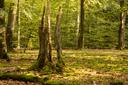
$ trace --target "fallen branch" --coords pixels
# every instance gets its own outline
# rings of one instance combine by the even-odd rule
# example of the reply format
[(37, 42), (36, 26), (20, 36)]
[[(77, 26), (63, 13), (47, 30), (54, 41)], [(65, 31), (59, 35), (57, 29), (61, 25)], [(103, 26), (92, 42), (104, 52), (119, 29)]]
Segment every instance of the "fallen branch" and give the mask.
[(43, 82), (45, 82), (45, 78), (39, 78), (38, 76), (30, 75), (23, 74), (9, 73), (0, 73), (0, 80), (9, 80), (9, 79), (21, 81), (28, 82), (35, 82), (40, 83), (44, 85), (47, 85)]

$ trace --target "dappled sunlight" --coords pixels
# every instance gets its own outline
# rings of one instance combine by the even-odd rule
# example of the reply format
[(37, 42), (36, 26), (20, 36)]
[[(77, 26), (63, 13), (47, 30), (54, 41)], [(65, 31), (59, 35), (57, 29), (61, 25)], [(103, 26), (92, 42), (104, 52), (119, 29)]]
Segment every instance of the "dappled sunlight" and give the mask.
[[(63, 59), (66, 65), (64, 68), (64, 72), (62, 74), (50, 73), (46, 74), (45, 72), (32, 71), (24, 70), (30, 67), (35, 61), (38, 55), (38, 52), (28, 51), (25, 52), (27, 53), (14, 53), (16, 54), (11, 53), (8, 55), (10, 55), (12, 60), (11, 61), (9, 64), (4, 61), (1, 60), (0, 65), (1, 70), (0, 71), (5, 72), (10, 70), (11, 72), (15, 72), (20, 69), (23, 69), (20, 71), (16, 73), (24, 74), (30, 76), (36, 76), (40, 78), (46, 78), (47, 82), (54, 82), (59, 83), (59, 82), (71, 85), (93, 85), (108, 85), (109, 82), (112, 81), (120, 80), (127, 83), (128, 79), (128, 57), (124, 56), (120, 56), (128, 53), (126, 52), (128, 51), (121, 52), (121, 54), (115, 52), (119, 52), (116, 50), (111, 50), (110, 52), (107, 50), (101, 51), (103, 50), (80, 50), (82, 51), (76, 50), (63, 50)], [(53, 57), (55, 63), (56, 61), (56, 53), (57, 52), (53, 51)], [(99, 52), (99, 56), (98, 54)]]
[[(107, 54), (101, 55), (99, 56), (92, 54), (92, 56), (89, 54), (89, 55), (87, 54), (90, 53), (90, 50), (87, 52), (87, 49), (85, 53), (83, 51), (80, 51), (76, 53), (73, 51), (72, 52), (70, 51), (66, 52), (66, 50), (64, 54), (65, 54), (64, 59), (65, 57), (65, 62), (71, 62), (66, 65), (69, 65), (73, 67), (77, 67), (78, 69), (78, 65), (80, 67), (93, 69), (95, 70), (107, 72), (112, 71), (122, 72), (126, 71), (128, 71), (124, 69), (128, 68), (128, 66), (127, 59), (122, 58), (124, 57), (119, 56), (119, 54), (116, 56), (113, 56), (114, 53), (116, 51), (106, 52), (105, 51), (102, 53), (108, 53), (109, 55)], [(95, 53), (95, 50), (92, 52)], [(113, 53), (113, 54), (111, 54), (111, 55), (109, 54), (112, 53)], [(81, 52), (81, 54), (79, 53)]]

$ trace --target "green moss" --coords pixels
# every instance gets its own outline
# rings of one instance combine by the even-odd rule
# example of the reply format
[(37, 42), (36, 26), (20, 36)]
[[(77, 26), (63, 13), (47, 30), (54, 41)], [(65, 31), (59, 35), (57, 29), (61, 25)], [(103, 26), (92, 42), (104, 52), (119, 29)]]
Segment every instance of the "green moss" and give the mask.
[(28, 81), (31, 82), (38, 82), (43, 84), (44, 85), (44, 79), (43, 78), (39, 78), (38, 76), (31, 75), (23, 74), (9, 73), (0, 73), (0, 79), (3, 80), (11, 79), (14, 80), (28, 82)]
[(51, 85), (66, 85), (64, 83), (58, 80), (49, 80), (44, 84), (48, 85), (46, 84)]
[(50, 73), (54, 71), (55, 66), (50, 62), (48, 62), (47, 65), (46, 65), (41, 69), (45, 72), (49, 72), (47, 73), (51, 72)]
[(60, 61), (59, 59), (57, 63), (56, 64), (56, 70), (58, 73), (62, 73), (64, 71), (64, 67), (65, 65), (62, 59)]
[(117, 80), (110, 82), (110, 85), (124, 85), (124, 81), (122, 80)]
[(37, 62), (36, 61), (33, 65), (28, 68), (28, 70), (41, 70), (41, 67), (40, 69)]
[(35, 76), (23, 74), (9, 73), (0, 73), (0, 79), (10, 79), (22, 81), (27, 81), (34, 82), (38, 82), (39, 78)]

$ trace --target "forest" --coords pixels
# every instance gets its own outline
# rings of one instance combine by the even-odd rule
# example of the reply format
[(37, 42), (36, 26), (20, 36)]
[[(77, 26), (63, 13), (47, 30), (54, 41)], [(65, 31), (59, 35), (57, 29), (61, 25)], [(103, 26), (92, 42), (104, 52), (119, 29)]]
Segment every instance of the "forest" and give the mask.
[(0, 0), (0, 85), (128, 85), (128, 0)]

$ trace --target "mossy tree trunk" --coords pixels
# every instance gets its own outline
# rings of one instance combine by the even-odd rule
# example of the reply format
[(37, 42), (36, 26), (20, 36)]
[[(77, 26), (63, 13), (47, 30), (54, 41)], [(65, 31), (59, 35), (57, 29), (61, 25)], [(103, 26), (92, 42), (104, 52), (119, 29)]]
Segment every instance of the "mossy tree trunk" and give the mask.
[[(50, 10), (49, 2), (50, 4), (49, 0), (47, 2), (46, 8), (45, 6), (44, 6), (42, 18), (41, 23), (39, 29), (39, 41), (40, 47), (37, 61), (36, 66), (37, 64), (37, 69), (41, 69), (42, 68), (46, 65), (49, 64), (50, 61), (50, 65), (52, 65), (52, 57), (51, 53), (52, 51), (51, 46), (51, 42), (50, 38), (51, 40), (50, 29), (50, 12), (49, 8)], [(51, 67), (53, 66), (49, 66)]]
[(80, 0), (80, 21), (79, 30), (78, 39), (78, 43), (77, 47), (78, 49), (82, 49), (84, 46), (84, 1), (86, 0)]
[(122, 50), (123, 49), (125, 48), (125, 25), (126, 17), (126, 13), (124, 9), (124, 0), (120, 0), (119, 2), (120, 2), (121, 13), (120, 14), (120, 22), (119, 33), (119, 37), (118, 41), (119, 40), (118, 42), (119, 46), (118, 44), (118, 49)]
[(15, 24), (16, 14), (16, 7), (14, 3), (12, 3), (11, 2), (10, 7), (8, 15), (8, 22), (6, 30), (6, 41), (7, 51), (10, 52), (8, 51), (13, 51), (13, 32)]
[(40, 47), (37, 61), (37, 67), (39, 68), (43, 68), (45, 66), (47, 54), (48, 53), (47, 48), (48, 44), (48, 40), (47, 36), (48, 38), (47, 29), (45, 27), (45, 8), (44, 6), (43, 13), (41, 23), (41, 24), (39, 28), (39, 41)]
[(3, 44), (4, 38), (4, 30), (5, 32), (4, 27), (4, 20), (5, 22), (4, 17), (4, 0), (0, 0), (0, 58), (3, 59), (7, 59), (5, 60), (9, 61), (9, 58), (6, 52), (5, 47)]
[(64, 61), (63, 63), (62, 56), (62, 52), (61, 39), (61, 21), (62, 13), (62, 9), (60, 5), (56, 19), (56, 23), (55, 34), (55, 42), (57, 54), (58, 61), (57, 64), (58, 69), (55, 69), (60, 72), (63, 70)]

